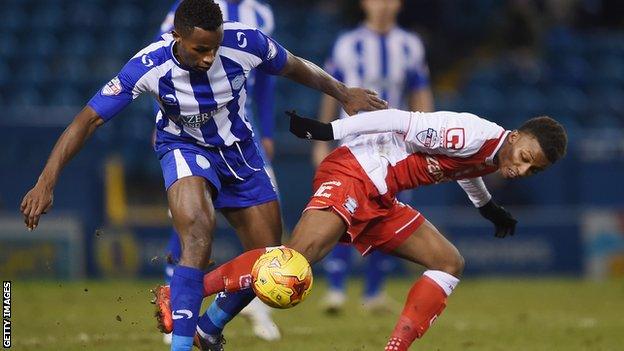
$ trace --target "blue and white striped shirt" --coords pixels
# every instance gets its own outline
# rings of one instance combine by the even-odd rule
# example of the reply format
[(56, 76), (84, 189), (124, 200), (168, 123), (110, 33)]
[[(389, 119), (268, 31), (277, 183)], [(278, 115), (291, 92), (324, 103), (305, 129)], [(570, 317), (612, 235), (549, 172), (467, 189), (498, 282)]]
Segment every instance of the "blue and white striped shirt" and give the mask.
[[(273, 138), (275, 123), (274, 109), (275, 101), (275, 78), (262, 72), (252, 71), (247, 80), (247, 91), (248, 95), (246, 106), (248, 119), (259, 121), (260, 129), (263, 137)], [(274, 16), (271, 8), (269, 5), (256, 0), (246, 0), (236, 1), (216, 0), (215, 2), (220, 6), (224, 21), (231, 21), (240, 22), (260, 30), (267, 35), (271, 36), (274, 30)], [(166, 33), (171, 32), (174, 28), (174, 22), (175, 12), (182, 0), (178, 0), (173, 4), (161, 25), (158, 37)], [(257, 115), (253, 113), (252, 104), (255, 102)]]
[(236, 141), (249, 139), (253, 135), (252, 128), (245, 115), (246, 81), (251, 69), (257, 67), (268, 74), (278, 74), (287, 62), (287, 51), (276, 42), (258, 30), (237, 22), (226, 22), (223, 26), (224, 32), (223, 41), (217, 52), (217, 58), (207, 72), (192, 71), (184, 67), (173, 55), (173, 46), (175, 42), (171, 34), (164, 34), (161, 40), (148, 46), (136, 54), (111, 81), (106, 84), (88, 103), (105, 121), (110, 120), (139, 95), (146, 92), (151, 94), (158, 102), (160, 110), (156, 117), (157, 138), (156, 143), (156, 151), (160, 157), (168, 150), (184, 144), (192, 143), (196, 145), (218, 147), (231, 145)]
[[(340, 35), (336, 41), (330, 58), (326, 62), (326, 70), (337, 79), (349, 86), (357, 86), (375, 90), (384, 100), (388, 101), (389, 107), (403, 109), (407, 109), (407, 93), (417, 90), (429, 85), (429, 76), (423, 44), (417, 35), (397, 27), (384, 34), (376, 33), (362, 24), (357, 28)], [(345, 117), (346, 113), (342, 110), (341, 117)]]

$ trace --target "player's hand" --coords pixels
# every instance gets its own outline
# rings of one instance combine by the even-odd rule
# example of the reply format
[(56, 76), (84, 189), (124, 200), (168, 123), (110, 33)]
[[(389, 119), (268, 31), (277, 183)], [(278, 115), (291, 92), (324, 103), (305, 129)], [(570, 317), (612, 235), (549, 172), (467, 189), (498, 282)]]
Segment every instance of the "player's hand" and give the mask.
[(269, 160), (267, 161), (272, 161), (274, 157), (275, 153), (275, 149), (274, 142), (272, 138), (262, 138), (261, 140), (262, 146), (265, 152), (265, 153)]
[(314, 119), (307, 118), (300, 116), (294, 111), (287, 111), (286, 113), (290, 118), (290, 132), (296, 136), (303, 139), (328, 141), (334, 139), (332, 123), (324, 123)]
[(329, 144), (324, 142), (316, 142), (313, 144), (312, 153), (312, 162), (315, 167), (318, 167), (320, 164), (331, 151), (331, 148)]
[(52, 206), (53, 200), (53, 189), (49, 186), (38, 182), (24, 197), (19, 208), (24, 216), (24, 222), (28, 230), (34, 230), (37, 226), (41, 215), (46, 213)]
[(358, 112), (363, 111), (370, 111), (384, 109), (388, 109), (388, 102), (378, 97), (377, 93), (369, 89), (357, 88), (348, 88), (346, 97), (342, 104), (345, 111), (348, 115), (353, 115)]
[(517, 221), (511, 214), (511, 213), (502, 207), (495, 203), (493, 199), (485, 205), (479, 208), (479, 211), (482, 216), (492, 222), (495, 226), (495, 237), (502, 238), (508, 235), (514, 235), (515, 230)]

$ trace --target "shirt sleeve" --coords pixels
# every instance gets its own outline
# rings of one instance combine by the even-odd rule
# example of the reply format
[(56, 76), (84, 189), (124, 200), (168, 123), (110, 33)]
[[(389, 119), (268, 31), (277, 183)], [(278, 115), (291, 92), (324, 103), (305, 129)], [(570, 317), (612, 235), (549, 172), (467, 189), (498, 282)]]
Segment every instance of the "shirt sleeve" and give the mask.
[(274, 75), (279, 74), (285, 65), (287, 60), (288, 51), (279, 44), (279, 43), (263, 33), (259, 30), (255, 30), (258, 37), (258, 54), (262, 61), (258, 67), (261, 70), (269, 74), (273, 74)]
[[(486, 153), (497, 146), (504, 135), (505, 130), (496, 124), (469, 113), (444, 111), (428, 113), (422, 112), (412, 112), (393, 109), (389, 109), (363, 113), (347, 118), (331, 122), (335, 141), (346, 137), (366, 134), (392, 132), (403, 134), (406, 142), (414, 152), (419, 152), (431, 154), (443, 154), (458, 157), (469, 157), (481, 150)], [(482, 148), (487, 144), (487, 150)]]
[(110, 120), (141, 94), (145, 89), (145, 84), (139, 84), (140, 79), (150, 70), (141, 61), (142, 57), (135, 57), (128, 62), (117, 75), (107, 83), (92, 97), (88, 103), (89, 106), (94, 109), (99, 116), (106, 121)]
[(483, 206), (489, 202), (492, 197), (487, 188), (481, 176), (476, 178), (463, 179), (456, 181), (462, 188), (466, 193), (474, 206), (478, 208)]
[(505, 130), (498, 125), (470, 113), (445, 111), (427, 113), (423, 112), (412, 112), (409, 130), (405, 133), (405, 140), (415, 151), (432, 154), (443, 154), (456, 157), (470, 157), (480, 151), (484, 152), (496, 147), (499, 140), (503, 137)]
[(339, 140), (351, 136), (366, 134), (393, 132), (404, 134), (408, 132), (411, 122), (411, 112), (394, 109), (388, 109), (369, 112), (364, 112), (348, 118), (338, 119), (331, 123), (335, 140)]

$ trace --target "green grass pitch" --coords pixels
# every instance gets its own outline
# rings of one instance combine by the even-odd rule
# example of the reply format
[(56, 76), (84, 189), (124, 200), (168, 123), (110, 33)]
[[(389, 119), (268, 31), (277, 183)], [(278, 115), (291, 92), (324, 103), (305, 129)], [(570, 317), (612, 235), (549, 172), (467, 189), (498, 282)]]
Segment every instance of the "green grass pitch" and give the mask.
[[(412, 346), (412, 350), (506, 350), (624, 350), (624, 280), (601, 283), (561, 279), (465, 279), (450, 298), (446, 310), (426, 335)], [(13, 304), (12, 308), (13, 350), (167, 350), (155, 328), (149, 290), (157, 282), (125, 281), (48, 282), (47, 283), (13, 281)], [(227, 351), (249, 350), (260, 351), (293, 350), (303, 351), (348, 350), (382, 350), (395, 322), (396, 314), (379, 316), (369, 314), (361, 309), (359, 296), (360, 284), (355, 281), (349, 291), (350, 300), (344, 314), (333, 317), (325, 316), (318, 307), (324, 286), (318, 280), (308, 300), (291, 310), (275, 311), (274, 315), (283, 332), (283, 340), (273, 343), (263, 342), (253, 337), (246, 321), (236, 318), (226, 331)], [(402, 303), (411, 283), (406, 280), (392, 280), (389, 285), (389, 295)]]

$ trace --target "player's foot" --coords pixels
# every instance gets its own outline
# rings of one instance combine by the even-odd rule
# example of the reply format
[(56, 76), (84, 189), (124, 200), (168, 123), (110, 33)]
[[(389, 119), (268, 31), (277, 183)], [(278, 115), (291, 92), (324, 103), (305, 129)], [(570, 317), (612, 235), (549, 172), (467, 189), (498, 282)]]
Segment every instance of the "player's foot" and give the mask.
[(199, 350), (204, 351), (225, 351), (223, 346), (226, 342), (226, 341), (222, 334), (215, 336), (211, 336), (209, 335), (204, 338), (198, 333), (196, 333), (194, 339), (194, 344)]
[(244, 317), (252, 324), (253, 332), (259, 338), (268, 341), (275, 341), (281, 339), (281, 334), (278, 327), (273, 321), (270, 315), (270, 310), (268, 306), (261, 302), (258, 298), (254, 298), (251, 303), (244, 308), (239, 314)]
[(403, 351), (408, 349), (409, 345), (408, 343), (401, 339), (396, 337), (392, 337), (388, 342), (385, 348), (384, 347), (384, 351)]
[(367, 311), (374, 314), (384, 314), (399, 313), (402, 307), (399, 303), (386, 295), (386, 294), (381, 293), (373, 297), (364, 298), (362, 308)]
[(323, 309), (326, 313), (331, 314), (338, 314), (342, 309), (344, 305), (346, 300), (346, 296), (344, 292), (337, 290), (329, 290), (326, 294), (322, 303)]
[(170, 302), (170, 287), (167, 285), (160, 285), (151, 291), (154, 295), (152, 302), (156, 307), (155, 316), (157, 320), (157, 326), (160, 331), (164, 333), (171, 333), (173, 330), (173, 322), (171, 309)]
[(163, 333), (163, 343), (170, 345), (172, 342), (172, 333)]

